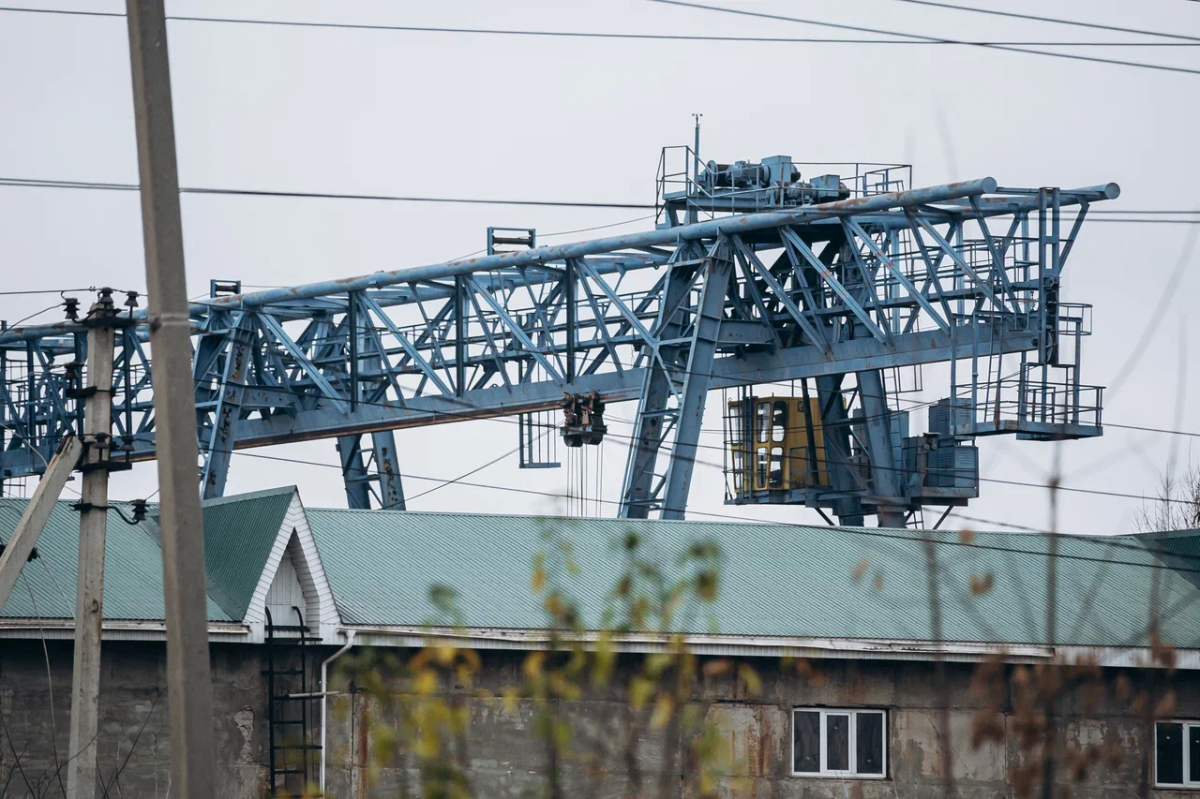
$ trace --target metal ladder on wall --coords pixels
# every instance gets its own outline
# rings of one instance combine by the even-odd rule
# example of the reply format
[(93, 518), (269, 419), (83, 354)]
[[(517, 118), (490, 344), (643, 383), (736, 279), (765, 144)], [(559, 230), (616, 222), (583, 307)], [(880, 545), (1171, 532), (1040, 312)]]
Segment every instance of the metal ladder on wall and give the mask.
[[(306, 644), (317, 639), (310, 637), (300, 608), (293, 606), (298, 625), (275, 625), (270, 610), (266, 609), (266, 639), (268, 696), (270, 795), (276, 797), (305, 797), (312, 770), (320, 759), (309, 757), (321, 749), (320, 745), (311, 743), (309, 732), (309, 705), (317, 696), (309, 690), (309, 659)], [(276, 632), (299, 633), (297, 638), (276, 639)], [(295, 666), (295, 657), (287, 657), (298, 654), (299, 666)]]

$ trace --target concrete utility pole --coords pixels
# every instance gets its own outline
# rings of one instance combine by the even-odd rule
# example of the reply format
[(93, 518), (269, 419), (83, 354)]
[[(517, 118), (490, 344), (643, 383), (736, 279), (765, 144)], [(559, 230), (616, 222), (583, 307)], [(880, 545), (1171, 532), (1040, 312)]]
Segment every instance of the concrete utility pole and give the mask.
[(113, 394), (114, 324), (116, 314), (110, 289), (104, 289), (89, 312), (86, 365), (86, 386), (81, 395), (85, 403), (83, 442), (85, 450), (80, 469), (83, 473), (81, 499), (77, 506), (80, 511), (80, 529), (74, 641), (74, 652), (67, 791), (67, 799), (93, 799), (95, 794), (104, 571)]
[(198, 450), (181, 221), (164, 0), (126, 0), (141, 192), (155, 405), (157, 462), (161, 500), (160, 528), (163, 552), (172, 793), (181, 799), (212, 799), (215, 766), (203, 532), (197, 470)]

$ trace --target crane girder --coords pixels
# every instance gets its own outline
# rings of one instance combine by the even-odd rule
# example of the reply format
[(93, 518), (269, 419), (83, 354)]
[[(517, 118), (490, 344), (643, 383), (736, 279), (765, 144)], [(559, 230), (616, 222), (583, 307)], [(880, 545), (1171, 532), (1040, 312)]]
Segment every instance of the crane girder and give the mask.
[[(623, 513), (682, 515), (691, 469), (675, 459), (694, 459), (704, 394), (710, 390), (1013, 353), (1036, 353), (1039, 365), (1055, 354), (1067, 312), (1057, 298), (1062, 271), (1089, 204), (1117, 196), (1115, 183), (1079, 189), (999, 189), (988, 179), (877, 194), (777, 211), (731, 215), (640, 233), (457, 260), (287, 288), (212, 297), (191, 305), (198, 438), (203, 456), (202, 483), (206, 496), (220, 495), (234, 450), (319, 438), (338, 438), (347, 475), (384, 486), (393, 506), (403, 503), (394, 443), (383, 437), (374, 442), (386, 475), (367, 476), (359, 436), (410, 427), (505, 416), (557, 407), (565, 394), (595, 393), (606, 401), (643, 400), (634, 426)], [(82, 405), (73, 398), (86, 354), (86, 325), (70, 321), (0, 331), (0, 479), (39, 473), (64, 436), (78, 432)], [(117, 344), (114, 407), (114, 436), (130, 461), (154, 457), (154, 412), (146, 311), (132, 311)], [(1046, 418), (1036, 432), (1083, 434), (1087, 420)], [(1060, 235), (1060, 210), (1074, 206), (1078, 216), (1069, 236)], [(655, 473), (650, 450), (668, 449), (665, 472)], [(363, 504), (368, 494), (347, 482), (351, 502)]]

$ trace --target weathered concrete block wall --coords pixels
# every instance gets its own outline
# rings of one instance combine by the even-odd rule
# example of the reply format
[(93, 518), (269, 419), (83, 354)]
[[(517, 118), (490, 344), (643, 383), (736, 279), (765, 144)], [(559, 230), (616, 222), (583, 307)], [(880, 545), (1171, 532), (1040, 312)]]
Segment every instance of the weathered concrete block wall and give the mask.
[[(715, 731), (732, 768), (721, 784), (723, 796), (753, 799), (914, 799), (940, 796), (942, 760), (938, 751), (938, 693), (932, 663), (814, 660), (821, 682), (804, 681), (773, 658), (750, 661), (763, 680), (762, 690), (752, 697), (741, 684), (727, 678), (708, 681), (692, 700), (708, 727)], [(562, 765), (564, 791), (570, 797), (694, 796), (696, 771), (689, 741), (651, 729), (647, 713), (632, 714), (622, 689), (590, 689), (581, 701), (563, 703), (559, 709), (574, 731), (569, 758)], [(103, 654), (99, 754), (101, 777), (112, 796), (132, 799), (169, 796), (169, 735), (165, 689), (165, 646), (160, 642), (105, 642)], [(53, 763), (65, 756), (69, 723), (71, 642), (49, 641), (50, 679), (40, 641), (0, 640), (0, 797), (61, 797)], [(457, 694), (470, 716), (464, 748), (453, 752), (467, 767), (477, 797), (540, 795), (546, 786), (546, 752), (534, 730), (539, 706), (527, 700), (509, 708), (500, 696), (504, 687), (520, 685), (523, 652), (484, 651), (481, 685), (492, 697)], [(266, 789), (268, 769), (264, 649), (257, 646), (230, 644), (212, 646), (219, 799), (258, 799)], [(396, 712), (336, 671), (332, 688), (348, 692), (330, 700), (328, 795), (337, 799), (400, 795), (401, 785), (420, 795), (415, 764), (382, 738), (380, 723), (396, 725)], [(794, 706), (881, 707), (888, 711), (889, 774), (887, 780), (823, 780), (790, 775), (791, 711)], [(1113, 799), (1136, 796), (1143, 776), (1143, 756), (1152, 742), (1144, 721), (1130, 712), (1129, 704), (1108, 696), (1095, 711), (1083, 716), (1079, 703), (1067, 701), (1061, 707), (1065, 745), (1115, 744), (1125, 753), (1119, 765), (1097, 765), (1074, 791), (1075, 799)], [(1008, 799), (1013, 796), (1008, 774), (1028, 757), (1012, 740), (971, 747), (972, 721), (978, 706), (969, 689), (973, 665), (947, 664), (954, 776), (962, 799)], [(1157, 687), (1175, 691), (1175, 717), (1200, 718), (1200, 679), (1181, 672)], [(626, 685), (640, 660), (629, 656), (620, 660), (615, 685)], [(670, 745), (682, 754), (678, 770), (662, 774), (663, 754)], [(400, 687), (396, 670), (383, 667), (384, 685)], [(1011, 707), (998, 720), (1011, 733)], [(1177, 790), (1152, 793), (1161, 799), (1182, 796)], [(626, 759), (630, 736), (636, 740), (635, 757)]]
[[(939, 697), (932, 664), (912, 661), (813, 661), (822, 678), (816, 684), (781, 669), (778, 660), (751, 661), (765, 683), (759, 695), (750, 697), (734, 679), (710, 680), (694, 699), (703, 712), (706, 724), (717, 731), (732, 769), (721, 783), (722, 795), (752, 799), (912, 799), (941, 796), (943, 763), (938, 749)], [(680, 772), (662, 777), (663, 733), (649, 730), (645, 717), (630, 714), (625, 696), (614, 688), (590, 692), (582, 701), (563, 703), (561, 711), (577, 730), (562, 776), (567, 795), (588, 797), (693, 796), (695, 771), (686, 740), (679, 740)], [(467, 767), (478, 796), (520, 796), (540, 793), (546, 785), (547, 755), (533, 728), (538, 706), (525, 700), (510, 709), (499, 695), (504, 687), (519, 685), (522, 652), (482, 652), (485, 668), (481, 686), (496, 698), (460, 695), (471, 719), (464, 750), (452, 756)], [(376, 724), (396, 725), (396, 710), (337, 675), (333, 686), (349, 692), (331, 701), (328, 761), (330, 796), (342, 797), (397, 796), (403, 784), (419, 796), (419, 776), (411, 759), (379, 752)], [(798, 706), (882, 708), (888, 710), (888, 780), (823, 779), (790, 775), (791, 710)], [(972, 727), (979, 705), (969, 689), (974, 665), (947, 664), (953, 775), (961, 799), (1007, 799), (1015, 795), (1009, 774), (1028, 757), (1015, 742), (1011, 704), (996, 720), (1007, 731), (1006, 739), (972, 747)], [(1092, 743), (1117, 744), (1125, 754), (1117, 766), (1096, 765), (1082, 783), (1073, 783), (1075, 799), (1110, 799), (1138, 796), (1147, 742), (1152, 747), (1145, 722), (1109, 694), (1086, 719), (1075, 701), (1064, 701), (1060, 709), (1064, 747), (1079, 747)], [(1177, 673), (1169, 682), (1177, 697), (1176, 717), (1200, 717), (1200, 682), (1189, 673)], [(635, 794), (625, 753), (631, 729), (638, 739), (636, 767), (643, 788)], [(625, 685), (636, 664), (630, 657), (622, 661), (617, 683)], [(1178, 797), (1179, 791), (1160, 791), (1152, 796)]]
[[(161, 642), (104, 642), (102, 650), (98, 752), (99, 781), (106, 789), (96, 794), (131, 799), (168, 797), (170, 788), (169, 723), (166, 697), (165, 644)], [(7, 639), (0, 644), (0, 797), (63, 797), (66, 776), (63, 770), (60, 783), (55, 763), (65, 760), (70, 726), (70, 690), (72, 674), (72, 642), (48, 640), (50, 675), (41, 642)], [(264, 667), (260, 647), (217, 643), (211, 647), (219, 799), (261, 799), (267, 780), (266, 688), (261, 672)]]

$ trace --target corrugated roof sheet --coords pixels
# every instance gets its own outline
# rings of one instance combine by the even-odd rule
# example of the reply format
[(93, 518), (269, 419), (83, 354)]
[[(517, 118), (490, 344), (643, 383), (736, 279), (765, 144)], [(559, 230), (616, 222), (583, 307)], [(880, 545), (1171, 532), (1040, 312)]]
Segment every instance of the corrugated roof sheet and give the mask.
[(205, 543), (205, 564), (210, 596), (234, 619), (242, 620), (260, 578), (295, 490), (293, 486), (280, 488), (208, 500), (203, 503), (203, 516)]
[[(132, 526), (124, 522), (114, 511), (110, 511), (106, 534), (105, 559), (104, 616), (108, 619), (133, 620), (160, 620), (164, 618), (162, 574), (162, 556), (155, 523), (147, 522)], [(26, 564), (21, 577), (0, 613), (2, 617), (33, 618), (74, 618), (78, 562), (79, 518), (70, 501), (59, 501), (55, 505), (37, 543), (39, 558)], [(0, 539), (7, 541), (24, 511), (27, 500), (2, 497), (0, 501)], [(208, 604), (208, 619), (216, 621), (234, 620), (210, 598)], [(129, 507), (123, 507), (126, 517), (133, 516)]]
[[(658, 562), (668, 575), (680, 576), (679, 557), (697, 542), (713, 542), (722, 554), (718, 601), (681, 626), (691, 632), (734, 635), (915, 640), (931, 639), (926, 560), (920, 531), (805, 527), (789, 525), (611, 520), (407, 512), (307, 509), (322, 563), (344, 622), (362, 625), (419, 625), (442, 622), (428, 597), (432, 585), (453, 587), (466, 625), (485, 628), (542, 629), (548, 621), (531, 587), (533, 557), (542, 551), (553, 564), (555, 541), (569, 541), (581, 571), (573, 577), (560, 568), (551, 575), (577, 603), (590, 626), (599, 626), (623, 566), (622, 540), (634, 529), (643, 542), (643, 555)], [(1145, 645), (1152, 589), (1158, 591), (1164, 638), (1177, 647), (1200, 648), (1200, 533), (1193, 531), (1169, 535), (1164, 563), (1156, 558), (1157, 540), (1142, 535), (1111, 538), (1059, 537), (1057, 643), (1088, 646)], [(935, 533), (945, 640), (994, 643), (1046, 643), (1047, 536), (985, 533), (965, 544), (955, 533)], [(295, 491), (290, 487), (204, 503), (210, 620), (241, 620)], [(105, 616), (112, 619), (162, 619), (161, 549), (154, 522), (129, 526), (113, 515), (108, 527)], [(57, 504), (37, 545), (44, 561), (30, 563), (2, 614), (6, 617), (73, 617), (79, 516), (65, 500)], [(0, 539), (7, 539), (25, 506), (25, 500), (0, 499)], [(991, 590), (976, 595), (970, 584), (992, 574)]]
[[(634, 528), (666, 572), (679, 575), (678, 558), (697, 541), (712, 541), (722, 552), (720, 596), (705, 615), (688, 622), (688, 632), (742, 635), (931, 640), (926, 561), (920, 531), (809, 527), (769, 524), (603, 520), (437, 513), (308, 509), (309, 521), (340, 612), (346, 623), (365, 625), (422, 625), (435, 617), (428, 590), (439, 583), (455, 589), (464, 623), (472, 627), (538, 629), (548, 624), (540, 599), (530, 588), (534, 553), (553, 549), (543, 536), (570, 541), (581, 573), (557, 577), (593, 627), (603, 615), (622, 565), (621, 540)], [(1182, 569), (1167, 569), (1135, 537), (1093, 538), (1059, 537), (1057, 642), (1064, 645), (1123, 646), (1145, 644), (1153, 576), (1157, 570), (1164, 637), (1175, 646), (1200, 646), (1200, 593)], [(999, 643), (1046, 643), (1048, 536), (980, 533), (966, 546), (955, 533), (933, 533), (937, 544), (944, 640)], [(994, 586), (984, 594), (972, 593), (972, 577), (983, 579), (991, 572)]]
[[(292, 486), (204, 501), (203, 506), (206, 575), (208, 586), (208, 619), (215, 621), (241, 621), (260, 578), (295, 490)], [(104, 618), (112, 619), (162, 620), (164, 616), (161, 539), (156, 521), (157, 506), (149, 506), (150, 521), (131, 526), (110, 510), (106, 539)], [(0, 614), (5, 617), (32, 618), (73, 618), (77, 576), (79, 517), (67, 500), (57, 502), (36, 544), (41, 557), (23, 568), (23, 576)], [(0, 498), (0, 540), (8, 540), (28, 502), (24, 499)], [(132, 517), (131, 509), (123, 506), (125, 517)]]

